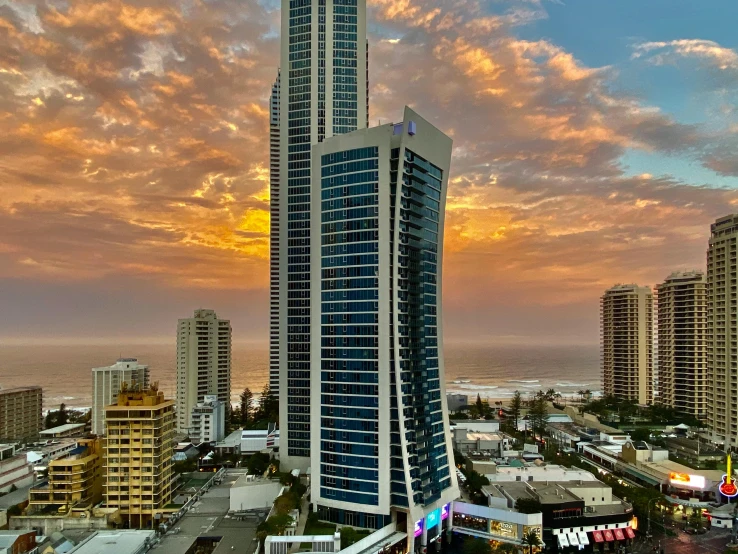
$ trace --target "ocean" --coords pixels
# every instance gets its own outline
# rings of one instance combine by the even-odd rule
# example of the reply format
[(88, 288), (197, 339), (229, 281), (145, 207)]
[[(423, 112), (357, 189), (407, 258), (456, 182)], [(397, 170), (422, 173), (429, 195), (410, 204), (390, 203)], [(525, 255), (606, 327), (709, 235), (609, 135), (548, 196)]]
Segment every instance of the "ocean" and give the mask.
[[(495, 399), (509, 398), (516, 389), (524, 394), (553, 388), (565, 396), (575, 396), (579, 389), (589, 389), (597, 394), (601, 387), (598, 346), (553, 346), (458, 344), (446, 342), (445, 351), (447, 391)], [(157, 381), (167, 397), (175, 398), (175, 348), (174, 344), (47, 345), (0, 345), (0, 388), (9, 388), (18, 386), (39, 385), (44, 388), (44, 404), (47, 409), (56, 408), (63, 402), (69, 407), (91, 407), (91, 368), (110, 365), (119, 357), (135, 357), (150, 367), (152, 381)], [(248, 386), (257, 395), (268, 380), (268, 350), (266, 344), (234, 344), (232, 352), (232, 401), (236, 402), (241, 391)]]

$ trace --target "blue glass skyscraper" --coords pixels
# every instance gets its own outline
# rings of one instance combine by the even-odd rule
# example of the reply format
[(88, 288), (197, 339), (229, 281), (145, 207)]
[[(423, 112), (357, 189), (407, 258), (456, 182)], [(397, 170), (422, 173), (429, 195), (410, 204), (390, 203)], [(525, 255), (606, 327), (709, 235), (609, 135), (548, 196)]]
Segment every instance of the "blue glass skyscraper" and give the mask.
[(449, 434), (444, 381), (441, 300), (444, 211), (452, 144), (450, 139), (408, 107), (402, 123), (385, 125), (327, 139), (312, 148), (311, 280), (310, 419), (312, 486), (311, 500), (322, 519), (353, 526), (377, 528), (404, 521), (411, 538), (417, 522), (421, 542), (440, 527), (443, 511), (458, 494)]

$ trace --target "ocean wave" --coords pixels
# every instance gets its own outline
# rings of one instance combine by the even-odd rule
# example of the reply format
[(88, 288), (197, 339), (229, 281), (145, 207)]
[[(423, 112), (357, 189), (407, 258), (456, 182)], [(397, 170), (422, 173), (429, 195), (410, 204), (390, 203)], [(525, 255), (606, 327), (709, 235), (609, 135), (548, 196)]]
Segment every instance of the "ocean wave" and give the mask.
[(512, 380), (508, 380), (505, 382), (512, 383), (528, 383), (526, 384), (540, 383), (540, 380), (535, 379), (531, 380), (524, 380), (510, 379)]
[(585, 388), (590, 386), (592, 384), (588, 383), (576, 383), (566, 382), (562, 382), (560, 383), (556, 383), (555, 385), (556, 387), (569, 388)]

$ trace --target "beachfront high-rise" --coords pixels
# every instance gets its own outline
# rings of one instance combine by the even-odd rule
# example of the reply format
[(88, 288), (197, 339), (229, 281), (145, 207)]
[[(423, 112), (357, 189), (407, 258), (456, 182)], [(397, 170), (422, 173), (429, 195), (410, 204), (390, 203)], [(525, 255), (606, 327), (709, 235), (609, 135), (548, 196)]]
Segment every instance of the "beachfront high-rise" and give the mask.
[(310, 400), (311, 316), (310, 275), (311, 235), (311, 147), (324, 139), (367, 127), (367, 81), (366, 0), (282, 0), (281, 73), (271, 99), (279, 98), (279, 164), (278, 185), (278, 203), (272, 205), (277, 221), (278, 243), (272, 243), (272, 258), (278, 260), (278, 266), (272, 265), (272, 291), (277, 290), (276, 299), (279, 325), (278, 336), (270, 338), (271, 345), (279, 350), (278, 361), (271, 361), (270, 372), (278, 372), (282, 445), (280, 455), (282, 467), (306, 469), (310, 466), (310, 430), (311, 408)]
[(423, 536), (441, 524), (443, 507), (459, 496), (449, 434), (444, 381), (442, 315), (442, 256), (445, 204), (452, 140), (412, 110), (405, 108), (403, 121), (333, 137), (313, 147), (311, 284), (312, 308), (311, 390), (312, 500), (321, 519), (358, 527), (380, 528), (395, 520), (407, 521), (410, 538), (418, 521)]
[(674, 272), (662, 283), (657, 286), (658, 354), (659, 366), (659, 402), (703, 420), (706, 416), (707, 352), (706, 331), (707, 319), (705, 274), (701, 271)]
[(629, 284), (615, 286), (607, 290), (601, 298), (601, 336), (603, 387), (604, 393), (618, 398), (634, 400), (641, 405), (653, 403), (653, 318), (654, 300), (651, 288)]
[(280, 318), (279, 287), (280, 283), (279, 274), (279, 269), (280, 189), (279, 182), (280, 162), (280, 90), (281, 76), (278, 72), (277, 79), (273, 85), (270, 97), (270, 317), (269, 358), (269, 383), (272, 394), (278, 397), (279, 393), (279, 367), (280, 361), (279, 348)]
[(126, 524), (131, 528), (151, 528), (157, 514), (163, 514), (166, 506), (171, 502), (175, 479), (172, 466), (175, 426), (174, 402), (166, 398), (153, 384), (149, 389), (122, 389), (115, 403), (105, 408), (106, 434), (104, 441), (104, 494), (106, 507), (119, 509)]
[(728, 450), (738, 445), (738, 325), (735, 312), (738, 299), (736, 283), (738, 279), (738, 213), (718, 219), (712, 226), (707, 255), (707, 357), (708, 383), (707, 389), (708, 423), (712, 433), (712, 441)]
[(104, 411), (105, 407), (115, 402), (122, 386), (125, 382), (128, 386), (139, 385), (145, 388), (149, 386), (149, 367), (138, 363), (137, 358), (120, 358), (111, 366), (92, 368), (93, 385), (92, 400), (93, 401), (91, 422), (92, 428), (92, 433), (101, 436), (105, 434), (104, 419)]
[(199, 309), (194, 312), (194, 317), (178, 320), (177, 339), (177, 387), (176, 391), (177, 409), (177, 430), (182, 433), (189, 433), (191, 429), (191, 416), (193, 407), (204, 401), (205, 395), (216, 395), (220, 401), (230, 403), (231, 381), (231, 321), (219, 319), (213, 310)]
[(39, 434), (43, 427), (43, 397), (42, 386), (26, 386), (0, 390), (0, 440), (15, 441), (22, 441), (38, 438)]

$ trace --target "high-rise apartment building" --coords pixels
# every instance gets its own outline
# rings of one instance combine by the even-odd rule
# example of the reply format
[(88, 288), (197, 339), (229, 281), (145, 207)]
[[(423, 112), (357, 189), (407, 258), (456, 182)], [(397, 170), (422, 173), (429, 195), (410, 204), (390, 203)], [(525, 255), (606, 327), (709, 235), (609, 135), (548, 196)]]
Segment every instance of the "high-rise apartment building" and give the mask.
[(115, 402), (122, 386), (125, 382), (129, 386), (139, 385), (143, 388), (147, 388), (149, 384), (149, 367), (138, 363), (137, 358), (120, 358), (111, 366), (92, 368), (93, 388), (93, 401), (91, 422), (92, 428), (92, 433), (101, 436), (105, 434), (104, 421), (104, 413), (105, 407)]
[(31, 439), (36, 439), (43, 428), (43, 398), (42, 387), (36, 386), (28, 386), (0, 390), (0, 440), (15, 441), (21, 441)]
[(706, 415), (707, 353), (706, 329), (707, 323), (706, 290), (705, 273), (700, 271), (672, 273), (663, 283), (657, 285), (658, 352), (659, 368), (659, 402), (685, 413), (704, 419)]
[(180, 433), (189, 433), (191, 429), (191, 420), (192, 408), (204, 401), (205, 395), (216, 395), (220, 401), (230, 403), (231, 385), (231, 321), (219, 319), (213, 310), (195, 310), (193, 318), (179, 319), (177, 333), (177, 428)]
[(310, 463), (310, 428), (311, 414), (310, 391), (311, 329), (310, 261), (311, 253), (311, 147), (327, 138), (366, 127), (368, 110), (367, 83), (366, 0), (282, 0), (281, 71), (278, 83), (280, 107), (279, 163), (278, 244), (272, 247), (272, 256), (278, 258), (278, 272), (272, 272), (272, 279), (279, 279), (272, 289), (278, 288), (279, 334), (275, 339), (279, 353), (278, 363), (270, 365), (270, 371), (279, 373), (280, 413), (282, 444), (280, 455), (282, 467), (306, 469)]
[(164, 507), (171, 502), (174, 478), (172, 464), (175, 429), (174, 401), (165, 399), (163, 393), (153, 386), (149, 389), (121, 390), (115, 404), (105, 408), (106, 429), (107, 433), (104, 441), (104, 493), (106, 506), (120, 509), (122, 516), (131, 528), (150, 528), (157, 513), (161, 513)]
[(279, 349), (280, 319), (279, 287), (280, 283), (279, 274), (280, 266), (279, 248), (280, 236), (280, 183), (279, 175), (280, 169), (280, 91), (281, 75), (279, 72), (277, 78), (273, 85), (270, 97), (270, 311), (269, 364), (269, 383), (272, 394), (279, 397), (279, 370), (280, 358)]
[(321, 519), (360, 527), (379, 528), (397, 520), (407, 521), (409, 538), (414, 536), (415, 522), (424, 533), (440, 524), (442, 508), (458, 495), (448, 423), (444, 378), (442, 327), (442, 256), (445, 202), (452, 141), (409, 108), (405, 108), (403, 122), (361, 130), (327, 140), (313, 147), (311, 285), (313, 307), (310, 388), (313, 487), (311, 499)]
[(708, 407), (708, 424), (711, 429), (713, 442), (722, 445), (725, 450), (738, 446), (738, 321), (735, 313), (738, 302), (737, 282), (738, 278), (738, 214), (733, 214), (719, 219), (712, 224), (707, 255), (707, 359), (708, 381), (706, 402)]
[(607, 290), (601, 298), (601, 335), (603, 386), (604, 393), (623, 399), (635, 400), (640, 404), (650, 404), (653, 400), (653, 320), (654, 300), (651, 288), (631, 285), (619, 285)]

